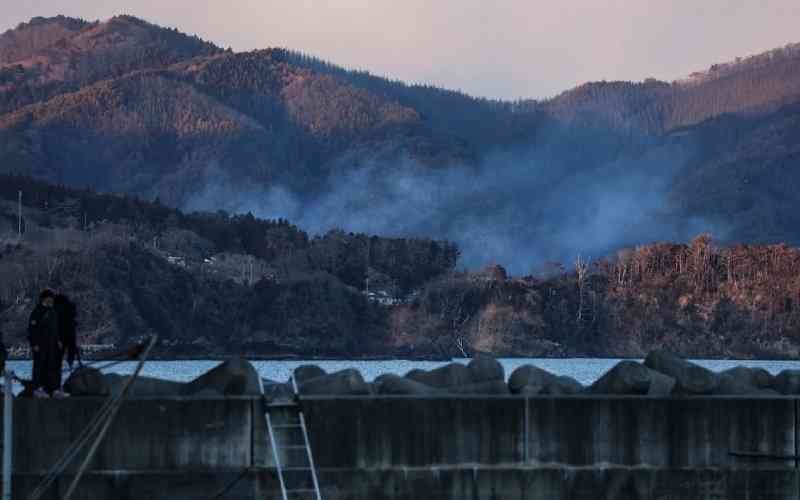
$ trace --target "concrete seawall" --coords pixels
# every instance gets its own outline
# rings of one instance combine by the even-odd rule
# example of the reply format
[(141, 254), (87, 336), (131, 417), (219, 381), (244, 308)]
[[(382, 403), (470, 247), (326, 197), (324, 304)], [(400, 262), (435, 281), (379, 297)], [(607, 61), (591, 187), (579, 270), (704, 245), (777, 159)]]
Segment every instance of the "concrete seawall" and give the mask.
[[(331, 397), (305, 398), (303, 403), (325, 500), (366, 499), (527, 499), (785, 499), (800, 500), (800, 471), (797, 461), (800, 399), (792, 397), (756, 398), (732, 397), (655, 398), (634, 396), (575, 396), (567, 397)], [(242, 477), (223, 499), (280, 498), (264, 421), (264, 407), (260, 398), (188, 399), (126, 400), (79, 490), (76, 498), (163, 499), (210, 499), (238, 476)], [(76, 398), (68, 400), (15, 400), (14, 498), (24, 498), (79, 433), (102, 403), (100, 399)], [(69, 471), (46, 498), (58, 499), (71, 480)], [(298, 460), (284, 454), (282, 460)]]

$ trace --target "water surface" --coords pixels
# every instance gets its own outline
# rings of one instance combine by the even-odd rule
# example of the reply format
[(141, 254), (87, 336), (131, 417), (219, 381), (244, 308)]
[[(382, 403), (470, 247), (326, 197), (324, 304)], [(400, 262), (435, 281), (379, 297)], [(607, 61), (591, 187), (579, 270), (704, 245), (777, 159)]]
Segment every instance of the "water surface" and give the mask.
[[(415, 368), (430, 369), (444, 365), (447, 362), (395, 360), (365, 361), (295, 361), (254, 361), (253, 364), (263, 378), (280, 381), (287, 381), (294, 369), (301, 365), (311, 363), (319, 365), (328, 372), (349, 368), (357, 368), (368, 382), (383, 373), (402, 375)], [(516, 368), (525, 364), (533, 364), (558, 375), (568, 375), (585, 385), (590, 384), (617, 363), (620, 359), (576, 358), (560, 359), (514, 358), (498, 360), (503, 364), (507, 376)], [(182, 361), (153, 361), (146, 363), (142, 375), (178, 381), (189, 381), (218, 365), (221, 361), (201, 360)], [(714, 371), (720, 371), (737, 366), (762, 367), (775, 375), (783, 369), (800, 369), (800, 361), (736, 360), (692, 360)], [(23, 378), (29, 378), (31, 371), (31, 361), (8, 361), (8, 366)], [(103, 371), (123, 374), (133, 373), (136, 362), (126, 362)], [(453, 361), (467, 363), (467, 359), (454, 359)]]

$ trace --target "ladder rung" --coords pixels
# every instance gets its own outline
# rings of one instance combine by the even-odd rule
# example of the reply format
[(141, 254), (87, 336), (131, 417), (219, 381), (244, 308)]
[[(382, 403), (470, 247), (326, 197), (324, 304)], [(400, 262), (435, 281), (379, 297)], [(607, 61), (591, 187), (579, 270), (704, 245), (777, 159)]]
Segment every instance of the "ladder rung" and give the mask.
[(298, 424), (294, 424), (288, 425), (272, 425), (273, 429), (279, 429), (298, 428), (302, 428), (302, 425)]
[(282, 467), (281, 470), (283, 471), (294, 472), (309, 471), (313, 470), (309, 467)]
[(288, 494), (301, 493), (316, 493), (316, 489), (296, 489), (292, 490), (286, 490), (287, 495)]
[(288, 445), (284, 446), (277, 446), (278, 449), (306, 449), (306, 446), (304, 445)]
[(268, 403), (268, 407), (278, 408), (283, 407), (297, 407), (299, 406), (297, 402), (293, 401), (287, 401), (274, 401), (270, 403)]

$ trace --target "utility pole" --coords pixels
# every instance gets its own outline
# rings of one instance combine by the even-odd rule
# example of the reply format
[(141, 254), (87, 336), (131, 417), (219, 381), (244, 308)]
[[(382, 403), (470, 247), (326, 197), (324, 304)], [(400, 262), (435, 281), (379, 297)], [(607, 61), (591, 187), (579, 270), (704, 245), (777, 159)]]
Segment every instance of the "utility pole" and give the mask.
[(577, 321), (580, 325), (588, 321), (594, 321), (594, 309), (589, 307), (589, 295), (591, 283), (588, 276), (589, 266), (585, 260), (579, 255), (575, 262), (575, 267), (579, 297)]
[(18, 236), (21, 240), (22, 230), (22, 190), (19, 190), (18, 195)]
[(366, 285), (366, 294), (369, 300), (369, 275), (370, 263), (371, 241), (369, 235), (367, 235), (367, 240), (366, 263), (366, 274), (365, 272), (366, 277), (365, 281)]

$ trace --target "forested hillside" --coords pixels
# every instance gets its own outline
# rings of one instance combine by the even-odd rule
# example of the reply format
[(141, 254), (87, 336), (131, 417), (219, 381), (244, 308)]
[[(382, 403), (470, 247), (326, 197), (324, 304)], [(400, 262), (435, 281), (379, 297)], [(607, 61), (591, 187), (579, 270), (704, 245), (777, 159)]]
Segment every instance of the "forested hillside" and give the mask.
[(700, 123), (710, 118), (733, 113), (767, 113), (800, 100), (800, 45), (791, 45), (730, 63), (712, 65), (709, 70), (694, 73), (687, 78), (670, 83), (649, 79), (641, 83), (627, 82), (595, 82), (584, 84), (543, 103), (544, 107), (560, 119), (571, 123), (634, 129), (657, 134)]
[[(231, 215), (223, 212), (186, 214), (163, 205), (132, 198), (54, 186), (24, 177), (0, 176), (0, 326), (9, 345), (24, 346), (26, 319), (39, 290), (51, 286), (74, 296), (81, 308), (80, 328), (82, 343), (125, 345), (144, 335), (159, 333), (165, 341), (161, 356), (220, 354), (251, 348), (254, 355), (316, 354), (334, 356), (385, 354), (387, 311), (366, 295), (368, 284), (400, 302), (430, 280), (454, 270), (459, 251), (452, 243), (420, 239), (394, 239), (336, 231), (314, 238), (284, 220), (261, 220), (249, 215)], [(18, 192), (23, 192), (22, 237), (19, 237)]]
[(579, 260), (567, 267), (555, 263), (535, 275), (518, 278), (507, 278), (502, 269), (492, 268), (479, 272), (450, 274), (427, 285), (414, 303), (397, 307), (392, 315), (391, 346), (441, 345), (457, 355), (462, 347), (509, 355), (642, 357), (655, 348), (666, 348), (699, 358), (773, 358), (796, 359), (800, 354), (800, 249), (779, 245), (756, 245), (718, 246), (709, 235), (700, 235), (688, 244), (660, 243), (620, 250), (616, 255), (590, 262)]
[(208, 55), (221, 51), (214, 45), (169, 29), (165, 29), (130, 16), (118, 16), (106, 22), (89, 22), (59, 16), (55, 18), (38, 18), (0, 35), (0, 113), (10, 111), (31, 103), (43, 101), (53, 96), (73, 91), (101, 80), (121, 76), (134, 71), (162, 68), (170, 64), (197, 56)]
[[(698, 357), (796, 357), (800, 355), (800, 250), (784, 245), (752, 245), (720, 246), (705, 234), (686, 244), (664, 243), (638, 246), (591, 262), (579, 259), (567, 267), (555, 262), (541, 268), (533, 275), (512, 278), (500, 265), (472, 272), (455, 271), (459, 249), (447, 242), (387, 238), (335, 231), (313, 238), (288, 222), (222, 213), (183, 213), (156, 203), (48, 185), (28, 178), (0, 176), (0, 326), (15, 354), (24, 355), (26, 320), (38, 291), (47, 286), (66, 292), (80, 304), (79, 334), (83, 345), (121, 347), (156, 332), (162, 337), (161, 357), (218, 356), (241, 352), (251, 356), (370, 356), (449, 357), (482, 350), (504, 355), (547, 356), (640, 356), (660, 345)], [(22, 238), (18, 238), (17, 192), (23, 191)]]
[(15, 29), (3, 34), (0, 38), (0, 63), (8, 63), (28, 59), (40, 50), (48, 47), (60, 40), (72, 36), (90, 24), (85, 20), (59, 16), (51, 18), (33, 18), (30, 22), (21, 24)]

